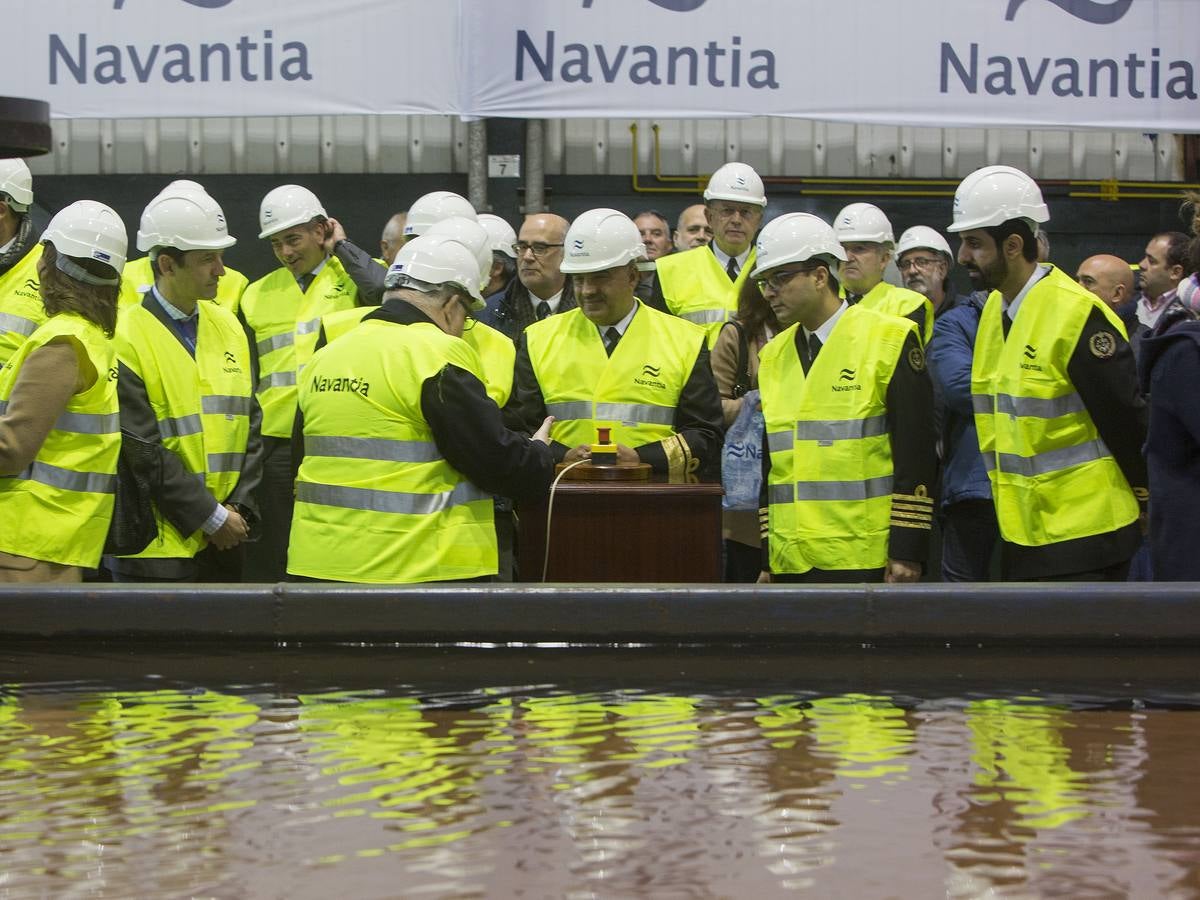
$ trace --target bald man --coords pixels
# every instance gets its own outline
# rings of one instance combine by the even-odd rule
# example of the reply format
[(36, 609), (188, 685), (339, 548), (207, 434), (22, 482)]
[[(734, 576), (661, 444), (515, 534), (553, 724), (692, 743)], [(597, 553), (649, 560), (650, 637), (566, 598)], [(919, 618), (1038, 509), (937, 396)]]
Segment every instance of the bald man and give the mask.
[(563, 255), (563, 247), (569, 223), (565, 218), (551, 213), (538, 213), (527, 216), (520, 229), (515, 247), (517, 251), (517, 278), (512, 280), (503, 294), (490, 300), (487, 306), (478, 316), (479, 320), (507, 335), (515, 343), (527, 326), (548, 316), (568, 311), (577, 307), (570, 282), (560, 271)]
[(1102, 254), (1090, 257), (1081, 263), (1077, 271), (1076, 280), (1086, 289), (1094, 294), (1115, 310), (1133, 298), (1134, 294), (1134, 275), (1129, 263), (1113, 255)]
[(398, 251), (405, 241), (404, 234), (404, 229), (407, 219), (407, 211), (394, 213), (385, 225), (381, 237), (380, 243), (381, 259), (386, 267), (390, 267)]
[(712, 239), (712, 231), (707, 220), (704, 204), (695, 204), (684, 209), (679, 216), (676, 228), (673, 233), (673, 240), (676, 251), (681, 252), (700, 246), (708, 244)]

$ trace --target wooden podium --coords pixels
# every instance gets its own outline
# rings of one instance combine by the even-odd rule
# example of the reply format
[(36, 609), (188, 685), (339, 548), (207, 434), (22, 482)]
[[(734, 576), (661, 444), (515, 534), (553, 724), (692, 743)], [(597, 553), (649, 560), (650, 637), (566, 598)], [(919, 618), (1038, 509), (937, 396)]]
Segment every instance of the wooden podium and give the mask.
[[(721, 535), (722, 487), (715, 483), (670, 483), (652, 479), (637, 481), (577, 481), (564, 479), (556, 486), (553, 504), (547, 582), (661, 582), (712, 583), (721, 582), (722, 539)], [(518, 507), (518, 581), (541, 582), (545, 555), (548, 499)]]

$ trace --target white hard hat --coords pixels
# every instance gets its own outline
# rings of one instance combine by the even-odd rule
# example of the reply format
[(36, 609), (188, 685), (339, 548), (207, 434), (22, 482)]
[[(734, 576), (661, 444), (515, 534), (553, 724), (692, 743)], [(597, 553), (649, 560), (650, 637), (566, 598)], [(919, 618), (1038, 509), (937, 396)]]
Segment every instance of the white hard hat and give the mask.
[(703, 195), (705, 201), (722, 200), (751, 204), (765, 207), (767, 203), (762, 179), (752, 167), (745, 163), (731, 162), (720, 167), (710, 178)]
[(137, 235), (137, 248), (144, 252), (156, 247), (169, 247), (184, 251), (197, 250), (225, 250), (237, 242), (228, 232), (226, 220), (221, 208), (206, 192), (185, 190), (173, 193), (162, 193), (145, 208)]
[(1013, 167), (997, 165), (979, 169), (964, 178), (956, 190), (953, 209), (953, 224), (947, 229), (952, 233), (981, 228), (994, 227), (1015, 219), (1025, 219), (1036, 233), (1036, 225), (1050, 220), (1049, 213), (1038, 185), (1030, 176)]
[(127, 232), (118, 214), (108, 206), (93, 200), (80, 200), (69, 205), (54, 216), (43, 233), (41, 241), (52, 243), (58, 253), (63, 256), (96, 260), (113, 268), (118, 275), (124, 268), (127, 250)]
[(174, 195), (189, 192), (196, 192), (207, 193), (206, 189), (199, 183), (195, 181), (186, 179), (177, 179), (170, 183), (160, 191), (157, 197), (161, 197), (169, 194)]
[(499, 216), (488, 213), (478, 214), (478, 221), (488, 232), (491, 239), (491, 249), (515, 259), (517, 255), (512, 245), (517, 241), (517, 234), (510, 224)]
[(318, 217), (324, 218), (328, 215), (319, 200), (313, 192), (301, 186), (288, 184), (278, 187), (270, 191), (262, 200), (259, 219), (261, 230), (258, 238), (266, 238), (283, 231), (309, 222)]
[(597, 272), (646, 259), (646, 249), (636, 225), (627, 215), (611, 208), (596, 208), (583, 213), (570, 225), (564, 240), (565, 244), (564, 257), (559, 270), (564, 274), (580, 274)]
[(909, 228), (903, 232), (896, 246), (896, 254), (898, 258), (912, 249), (924, 248), (944, 254), (949, 257), (954, 257), (951, 249), (945, 238), (933, 228), (922, 225), (917, 225)]
[(16, 212), (25, 212), (33, 201), (32, 180), (31, 173), (27, 165), (22, 159), (0, 159), (0, 192), (8, 195), (13, 200), (10, 204)]
[(476, 312), (485, 306), (479, 286), (479, 266), (474, 252), (454, 238), (446, 235), (424, 235), (407, 242), (401, 247), (388, 271), (385, 283), (390, 287), (403, 286), (403, 279), (408, 278), (434, 285), (451, 284), (467, 292), (472, 299), (471, 309)]
[(771, 220), (761, 231), (756, 242), (756, 265), (750, 277), (757, 278), (763, 273), (786, 263), (804, 262), (816, 258), (822, 259), (830, 265), (832, 273), (837, 275), (838, 263), (848, 258), (833, 228), (817, 216), (806, 213), (789, 213)]
[(447, 191), (434, 191), (421, 196), (409, 208), (403, 232), (405, 236), (422, 235), (435, 223), (443, 219), (457, 216), (473, 220), (477, 220), (477, 214), (473, 206), (461, 195)]
[(868, 203), (852, 203), (843, 208), (837, 215), (834, 224), (834, 229), (839, 240), (844, 243), (857, 242), (879, 243), (892, 247), (895, 243), (892, 226), (886, 215), (877, 207)]
[(465, 246), (475, 254), (480, 270), (480, 290), (484, 288), (490, 280), (492, 261), (491, 238), (484, 226), (475, 221), (459, 216), (454, 216), (435, 223), (427, 230), (426, 235), (447, 235)]

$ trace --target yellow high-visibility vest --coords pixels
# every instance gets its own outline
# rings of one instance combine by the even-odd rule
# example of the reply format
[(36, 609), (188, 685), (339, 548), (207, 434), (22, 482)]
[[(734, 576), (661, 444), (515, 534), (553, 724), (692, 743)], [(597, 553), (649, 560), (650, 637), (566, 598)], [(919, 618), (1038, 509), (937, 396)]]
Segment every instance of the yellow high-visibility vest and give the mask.
[(39, 292), (39, 279), (37, 267), (42, 251), (42, 244), (38, 243), (20, 260), (0, 277), (0, 368), (13, 356), (18, 348), (48, 319)]
[(752, 248), (735, 281), (731, 281), (710, 247), (703, 246), (661, 257), (655, 263), (663, 295), (669, 309), (673, 314), (703, 327), (707, 332), (709, 349), (713, 347), (723, 324), (736, 313), (741, 289), (755, 265), (756, 250)]
[(302, 293), (296, 280), (287, 269), (281, 268), (249, 285), (242, 296), (241, 314), (254, 333), (259, 362), (259, 380), (256, 389), (262, 410), (262, 434), (290, 439), (296, 411), (296, 387), (298, 376), (314, 352), (323, 315), (339, 310), (349, 309), (357, 305), (357, 289), (336, 257), (329, 257), (306, 291)]
[[(122, 363), (144, 381), (164, 447), (180, 458), (187, 470), (201, 479), (217, 502), (224, 502), (237, 486), (243, 468), (249, 435), (249, 420), (253, 399), (249, 350), (244, 331), (234, 314), (210, 302), (199, 302), (195, 359), (190, 355), (173, 332), (143, 305), (126, 308), (119, 318), (116, 337), (118, 355)], [(191, 558), (208, 543), (200, 529), (189, 535), (183, 535), (155, 508), (159, 536), (136, 557), (155, 558)]]
[(1025, 546), (1040, 546), (1110, 532), (1135, 521), (1139, 513), (1137, 501), (1122, 471), (1101, 438), (1067, 371), (1079, 335), (1093, 310), (1100, 310), (1117, 334), (1126, 335), (1122, 322), (1105, 304), (1055, 267), (1024, 296), (1006, 339), (1003, 332), (1003, 300), (998, 291), (991, 294), (981, 316), (972, 369), (972, 396), (980, 449), (989, 474), (1001, 534), (1006, 541)]
[(634, 448), (674, 435), (675, 413), (679, 398), (706, 340), (703, 328), (642, 305), (637, 311), (611, 357), (607, 356), (597, 327), (577, 308), (532, 324), (525, 331), (531, 363), (549, 415), (555, 416), (550, 438), (570, 447), (597, 442), (597, 427), (611, 427), (611, 441)]
[(445, 333), (432, 323), (402, 325), (372, 318), (321, 350), (304, 371), (298, 397), (304, 423), (304, 459), (299, 468), (288, 558), (288, 573), (327, 580), (372, 583), (412, 583), (473, 578), (497, 573), (499, 564), (491, 498), (443, 459), (419, 405), (422, 384), (450, 363), (482, 378), (478, 357), (466, 343)]
[(0, 415), (5, 410), (22, 367), (28, 355), (58, 337), (69, 336), (83, 348), (98, 376), (90, 388), (73, 396), (47, 436), (31, 465), (15, 476), (0, 477), (0, 550), (44, 561), (89, 568), (98, 566), (113, 513), (117, 465), (121, 445), (115, 348), (99, 327), (76, 314), (62, 313), (49, 318), (29, 336), (0, 373)]
[(913, 322), (854, 305), (842, 314), (806, 377), (794, 340), (799, 324), (780, 333), (760, 350), (759, 386), (771, 463), (768, 484), (769, 518), (769, 560), (772, 572), (801, 574), (812, 569), (876, 569), (887, 565), (894, 473), (886, 403), (888, 387), (908, 335), (917, 331)]
[(917, 292), (881, 281), (859, 300), (857, 305), (883, 313), (906, 318), (920, 308), (925, 311), (924, 324), (918, 331), (922, 344), (927, 345), (932, 335), (935, 316), (932, 303), (927, 297)]

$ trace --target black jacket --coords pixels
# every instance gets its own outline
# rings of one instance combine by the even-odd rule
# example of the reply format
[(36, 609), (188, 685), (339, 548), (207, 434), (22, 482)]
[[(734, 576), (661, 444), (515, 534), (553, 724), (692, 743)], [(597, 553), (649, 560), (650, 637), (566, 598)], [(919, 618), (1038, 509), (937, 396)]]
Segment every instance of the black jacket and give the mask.
[[(477, 316), (478, 320), (500, 331), (517, 343), (525, 328), (537, 320), (533, 302), (527, 288), (520, 282), (519, 278), (513, 278), (505, 290), (488, 298), (487, 305)], [(555, 314), (564, 313), (579, 306), (574, 298), (571, 278), (565, 280), (560, 302)]]

